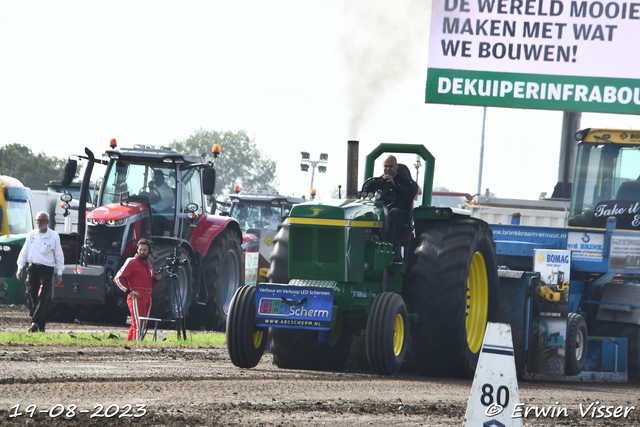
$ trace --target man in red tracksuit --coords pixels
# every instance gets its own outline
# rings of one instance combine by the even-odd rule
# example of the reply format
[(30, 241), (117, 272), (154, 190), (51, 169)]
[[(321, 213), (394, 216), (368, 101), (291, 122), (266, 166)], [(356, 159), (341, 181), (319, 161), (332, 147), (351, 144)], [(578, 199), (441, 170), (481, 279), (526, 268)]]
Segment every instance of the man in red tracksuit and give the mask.
[(140, 317), (148, 317), (151, 306), (151, 297), (152, 291), (157, 285), (162, 276), (162, 273), (155, 273), (151, 264), (148, 260), (148, 256), (151, 250), (151, 242), (145, 239), (141, 239), (137, 245), (137, 252), (135, 256), (127, 259), (122, 267), (115, 276), (114, 280), (117, 286), (124, 292), (128, 294), (127, 302), (131, 313), (132, 320), (130, 329), (127, 337), (127, 341), (135, 340), (140, 341), (144, 338), (143, 334), (147, 320), (141, 320)]

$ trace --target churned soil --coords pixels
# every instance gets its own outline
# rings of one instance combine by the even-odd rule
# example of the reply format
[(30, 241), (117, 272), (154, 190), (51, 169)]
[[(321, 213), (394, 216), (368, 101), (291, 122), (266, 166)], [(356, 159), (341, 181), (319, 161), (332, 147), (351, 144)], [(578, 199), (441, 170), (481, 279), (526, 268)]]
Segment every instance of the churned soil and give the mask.
[[(0, 425), (23, 426), (53, 425), (59, 426), (112, 425), (166, 426), (215, 426), (219, 425), (288, 426), (346, 425), (367, 426), (429, 426), (462, 425), (472, 386), (472, 380), (439, 379), (403, 374), (392, 377), (383, 377), (361, 370), (337, 373), (278, 369), (272, 362), (271, 354), (266, 353), (256, 368), (240, 370), (231, 364), (225, 348), (170, 347), (166, 348), (128, 346), (124, 342), (113, 346), (69, 345), (65, 346), (0, 344)], [(640, 425), (640, 395), (637, 382), (623, 383), (590, 383), (534, 382), (520, 381), (519, 386), (519, 401), (532, 408), (566, 408), (567, 416), (536, 416), (531, 414), (523, 420), (525, 426), (567, 425), (586, 426)], [(22, 306), (0, 304), (0, 331), (23, 331), (29, 326), (28, 311)], [(124, 337), (127, 328), (77, 323), (49, 323), (46, 331), (109, 331)], [(591, 405), (630, 408), (627, 417), (594, 418), (591, 411), (582, 417), (579, 404), (583, 409)]]

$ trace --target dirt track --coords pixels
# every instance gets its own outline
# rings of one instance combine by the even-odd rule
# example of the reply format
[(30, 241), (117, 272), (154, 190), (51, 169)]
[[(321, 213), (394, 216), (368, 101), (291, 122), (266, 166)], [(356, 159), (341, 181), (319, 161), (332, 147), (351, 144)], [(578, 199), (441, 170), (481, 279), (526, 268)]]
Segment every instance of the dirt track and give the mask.
[[(273, 365), (269, 354), (265, 355), (257, 368), (242, 371), (231, 364), (225, 349), (174, 348), (170, 349), (130, 349), (124, 344), (110, 347), (0, 345), (0, 425), (162, 425), (175, 426), (220, 425), (309, 426), (322, 425), (429, 426), (462, 424), (471, 388), (471, 380), (452, 380), (403, 375), (387, 378), (364, 372), (337, 373), (281, 370)], [(520, 402), (528, 405), (567, 407), (568, 417), (527, 417), (523, 423), (528, 426), (561, 425), (640, 425), (640, 396), (637, 383), (605, 384), (519, 382)], [(578, 405), (588, 405), (596, 401), (603, 405), (634, 407), (626, 418), (595, 419), (580, 416)], [(0, 330), (24, 330), (28, 325), (28, 313), (25, 308), (0, 303)], [(109, 330), (124, 333), (126, 327), (112, 328), (77, 323), (71, 324), (47, 324), (47, 331)], [(31, 420), (24, 410), (30, 405), (37, 405), (36, 416)], [(77, 405), (74, 416), (63, 419), (70, 405)], [(22, 416), (10, 418), (19, 403)], [(94, 413), (105, 415), (105, 411), (114, 417), (89, 417)], [(120, 419), (128, 404), (133, 406), (131, 411)], [(137, 404), (146, 405), (144, 415), (138, 411)], [(50, 417), (59, 411), (64, 405), (64, 413), (56, 418)]]

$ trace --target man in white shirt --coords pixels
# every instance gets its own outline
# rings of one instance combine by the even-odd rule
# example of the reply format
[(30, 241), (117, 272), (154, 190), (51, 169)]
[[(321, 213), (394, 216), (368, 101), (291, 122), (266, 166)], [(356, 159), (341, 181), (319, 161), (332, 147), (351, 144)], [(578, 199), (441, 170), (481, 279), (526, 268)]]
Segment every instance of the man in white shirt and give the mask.
[(49, 216), (46, 212), (41, 211), (36, 214), (36, 228), (28, 233), (23, 247), (18, 257), (17, 263), (18, 269), (16, 276), (18, 280), (22, 279), (24, 265), (28, 262), (29, 266), (28, 274), (30, 286), (29, 290), (33, 308), (32, 323), (27, 332), (44, 332), (46, 323), (45, 314), (46, 303), (51, 292), (52, 277), (55, 269), (56, 275), (55, 284), (59, 286), (62, 282), (62, 276), (64, 269), (64, 257), (59, 236), (56, 232), (48, 228)]
[(152, 205), (151, 206), (155, 212), (162, 212), (172, 207), (174, 200), (174, 196), (173, 191), (169, 185), (165, 181), (163, 170), (155, 169), (153, 179), (149, 184), (152, 194), (151, 201)]

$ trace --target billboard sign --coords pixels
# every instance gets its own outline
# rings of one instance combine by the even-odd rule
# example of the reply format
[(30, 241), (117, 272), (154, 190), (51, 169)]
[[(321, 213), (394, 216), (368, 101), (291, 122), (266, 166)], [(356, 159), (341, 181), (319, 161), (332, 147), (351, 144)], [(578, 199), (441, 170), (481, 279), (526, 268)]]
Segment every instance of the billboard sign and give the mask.
[(640, 56), (635, 53), (635, 42), (640, 21), (640, 3), (619, 1), (544, 0), (433, 0), (426, 93), (426, 103), (438, 103), (636, 114), (640, 113), (640, 81), (637, 77), (637, 70), (640, 66)]

